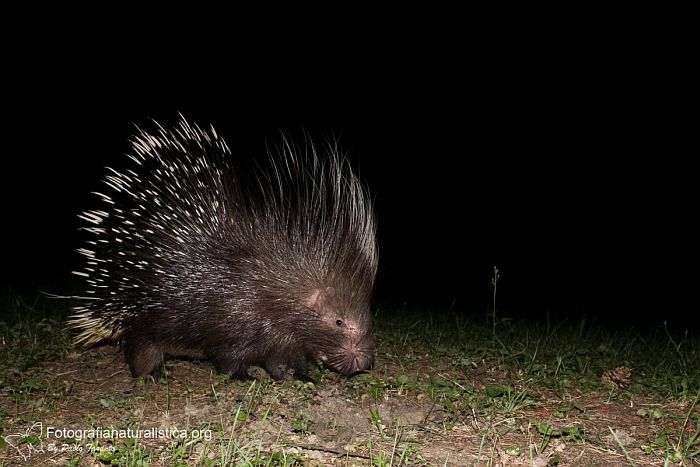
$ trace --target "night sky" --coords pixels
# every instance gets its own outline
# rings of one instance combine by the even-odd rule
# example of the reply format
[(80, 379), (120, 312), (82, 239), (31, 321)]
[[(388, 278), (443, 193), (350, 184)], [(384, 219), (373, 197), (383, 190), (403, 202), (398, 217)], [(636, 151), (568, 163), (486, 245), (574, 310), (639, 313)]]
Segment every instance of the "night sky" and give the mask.
[(150, 118), (174, 126), (181, 111), (188, 120), (203, 125), (213, 124), (235, 153), (264, 157), (266, 144), (282, 130), (296, 132), (302, 127), (317, 137), (337, 136), (375, 197), (379, 230), (380, 268), (375, 297), (382, 306), (420, 305), (484, 314), (491, 299), (490, 281), (494, 264), (501, 270), (497, 306), (505, 315), (557, 319), (591, 316), (633, 326), (657, 325), (666, 319), (687, 326), (698, 313), (697, 228), (698, 171), (690, 166), (698, 151), (685, 146), (687, 138), (698, 130), (675, 112), (683, 94), (645, 74), (643, 67), (615, 60), (517, 59), (505, 57), (501, 60), (433, 63), (338, 63), (332, 68), (314, 69), (314, 62), (293, 71), (274, 63), (255, 71), (189, 67), (188, 74), (126, 70), (120, 61), (93, 67), (77, 59), (33, 67), (15, 78), (9, 92), (0, 175), (2, 182), (2, 283), (16, 287), (62, 288), (73, 281), (70, 271), (80, 266), (77, 213), (94, 204), (90, 191), (99, 190), (105, 165), (119, 167), (135, 124), (148, 128)]

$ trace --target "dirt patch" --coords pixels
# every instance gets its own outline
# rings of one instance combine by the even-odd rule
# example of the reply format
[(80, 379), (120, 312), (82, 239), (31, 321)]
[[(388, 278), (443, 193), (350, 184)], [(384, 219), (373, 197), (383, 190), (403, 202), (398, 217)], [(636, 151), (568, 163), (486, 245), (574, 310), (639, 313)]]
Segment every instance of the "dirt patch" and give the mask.
[[(475, 364), (465, 369), (441, 365), (426, 365), (424, 361), (401, 367), (380, 356), (375, 373), (347, 379), (320, 369), (315, 373), (317, 384), (290, 381), (274, 382), (260, 369), (250, 381), (231, 381), (215, 373), (207, 362), (169, 361), (168, 380), (149, 384), (131, 378), (118, 346), (104, 346), (88, 351), (68, 354), (65, 359), (46, 362), (7, 383), (24, 391), (2, 391), (0, 404), (6, 411), (2, 435), (7, 443), (0, 451), (0, 461), (13, 465), (25, 464), (92, 465), (97, 459), (124, 464), (141, 456), (150, 465), (196, 464), (209, 465), (260, 460), (270, 461), (272, 465), (385, 465), (481, 465), (625, 465), (632, 461), (637, 465), (659, 465), (661, 459), (654, 451), (654, 442), (665, 433), (696, 430), (697, 412), (687, 419), (689, 406), (609, 391), (578, 392), (574, 389), (556, 392), (519, 383), (523, 390), (516, 395), (498, 392), (511, 375)], [(115, 436), (104, 436), (111, 429)]]

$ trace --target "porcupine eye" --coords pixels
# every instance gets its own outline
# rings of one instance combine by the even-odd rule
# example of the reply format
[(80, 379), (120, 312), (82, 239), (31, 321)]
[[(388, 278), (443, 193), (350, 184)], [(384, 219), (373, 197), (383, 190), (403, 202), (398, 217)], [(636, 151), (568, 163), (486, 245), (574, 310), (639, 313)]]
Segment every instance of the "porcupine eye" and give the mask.
[(343, 323), (343, 321), (339, 319), (337, 321), (336, 319), (336, 324), (337, 326), (341, 326)]

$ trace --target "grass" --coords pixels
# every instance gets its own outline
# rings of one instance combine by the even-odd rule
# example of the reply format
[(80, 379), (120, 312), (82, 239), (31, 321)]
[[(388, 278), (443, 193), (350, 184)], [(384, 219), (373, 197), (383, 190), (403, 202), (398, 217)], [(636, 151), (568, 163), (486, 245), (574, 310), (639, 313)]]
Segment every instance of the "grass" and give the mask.
[[(625, 463), (633, 465), (690, 464), (700, 462), (700, 342), (691, 332), (673, 330), (663, 323), (648, 329), (604, 326), (592, 320), (549, 322), (514, 320), (496, 312), (496, 295), (490, 314), (380, 306), (376, 313), (378, 357), (374, 370), (347, 380), (320, 367), (314, 369), (315, 384), (296, 381), (274, 382), (259, 370), (250, 381), (233, 381), (214, 372), (206, 362), (168, 361), (172, 373), (155, 385), (130, 379), (118, 347), (109, 345), (88, 350), (74, 350), (65, 326), (66, 302), (5, 290), (0, 298), (0, 465), (15, 463), (24, 455), (37, 462), (49, 460), (74, 466), (97, 462), (114, 465), (234, 465), (257, 466), (336, 465), (406, 466), (411, 465), (490, 465), (517, 460), (525, 465), (576, 465), (580, 463)], [(177, 427), (188, 437), (161, 439), (129, 438), (89, 440), (63, 439), (49, 451), (48, 425), (66, 428), (126, 428)], [(631, 385), (615, 389), (600, 378), (603, 373), (622, 366), (632, 371)], [(40, 432), (28, 430), (38, 421), (42, 427)], [(44, 452), (28, 450), (39, 443)], [(494, 293), (499, 272), (494, 268)]]

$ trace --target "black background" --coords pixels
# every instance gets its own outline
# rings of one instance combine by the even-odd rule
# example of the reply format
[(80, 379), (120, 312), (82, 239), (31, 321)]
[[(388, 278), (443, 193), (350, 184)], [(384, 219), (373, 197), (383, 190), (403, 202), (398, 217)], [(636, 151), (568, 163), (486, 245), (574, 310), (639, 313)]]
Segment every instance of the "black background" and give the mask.
[(62, 290), (80, 264), (77, 213), (93, 204), (90, 193), (99, 189), (105, 166), (120, 166), (135, 124), (148, 128), (150, 117), (165, 125), (175, 125), (179, 113), (201, 125), (213, 124), (234, 151), (249, 157), (265, 156), (265, 145), (281, 131), (307, 130), (318, 137), (337, 135), (375, 197), (379, 230), (380, 269), (375, 296), (378, 302), (418, 304), (483, 314), (490, 302), (493, 265), (500, 268), (498, 308), (509, 315), (562, 318), (590, 315), (632, 326), (667, 321), (696, 326), (697, 248), (697, 144), (688, 144), (697, 130), (688, 116), (685, 64), (649, 42), (569, 40), (549, 36), (532, 42), (515, 37), (497, 44), (490, 39), (454, 44), (448, 49), (418, 41), (356, 50), (351, 47), (316, 54), (298, 48), (239, 51), (203, 56), (200, 48), (173, 51), (151, 45), (122, 50), (80, 51), (74, 42), (50, 44), (40, 50), (24, 50), (11, 57), (12, 71), (5, 95), (6, 123), (0, 169), (2, 185), (2, 282), (12, 286)]

